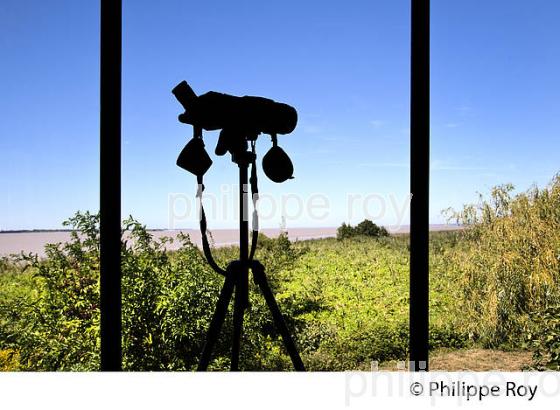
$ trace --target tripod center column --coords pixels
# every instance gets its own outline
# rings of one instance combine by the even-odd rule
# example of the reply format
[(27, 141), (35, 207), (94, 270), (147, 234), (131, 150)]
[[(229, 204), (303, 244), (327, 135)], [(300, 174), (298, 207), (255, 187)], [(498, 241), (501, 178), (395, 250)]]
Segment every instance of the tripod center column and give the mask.
[(248, 261), (249, 226), (248, 225), (248, 205), (249, 199), (248, 176), (248, 163), (244, 161), (239, 161), (239, 179), (240, 183), (239, 192), (239, 208), (240, 212), (239, 216), (240, 222), (240, 228), (239, 232), (240, 238), (240, 260), (245, 262)]
[(240, 215), (239, 213), (240, 225), (239, 229), (240, 235), (240, 256), (239, 271), (236, 272), (235, 285), (234, 316), (234, 324), (232, 352), (231, 370), (235, 371), (239, 370), (239, 361), (243, 320), (244, 312), (248, 304), (248, 256), (249, 258), (248, 241), (249, 230), (248, 221), (248, 167), (250, 162), (248, 152), (236, 155), (234, 161), (239, 165), (239, 203)]
[(249, 247), (249, 216), (248, 207), (249, 199), (248, 170), (252, 153), (246, 152), (237, 161), (239, 168), (239, 180), (240, 184), (239, 191), (239, 207), (240, 211), (239, 215), (240, 223), (239, 231), (240, 241), (240, 254), (239, 258), (241, 262), (241, 269), (238, 280), (238, 292), (244, 310), (248, 301), (248, 269)]

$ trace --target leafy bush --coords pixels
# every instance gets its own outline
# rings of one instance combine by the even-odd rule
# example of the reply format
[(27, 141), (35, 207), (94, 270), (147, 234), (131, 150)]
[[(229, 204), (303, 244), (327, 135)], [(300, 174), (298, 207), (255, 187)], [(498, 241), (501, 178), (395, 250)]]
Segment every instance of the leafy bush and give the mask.
[(533, 357), (535, 365), (538, 370), (542, 370), (546, 369), (551, 370), (560, 371), (560, 303), (549, 307), (542, 313), (536, 313), (535, 321), (538, 325), (536, 334), (529, 334), (528, 339), (534, 349), (534, 353)]
[(356, 227), (343, 223), (337, 230), (337, 239), (341, 240), (357, 236), (376, 237), (374, 238), (390, 236), (388, 232), (384, 227), (380, 227), (371, 221), (367, 219), (359, 223)]
[(342, 223), (342, 224), (337, 230), (337, 239), (341, 240), (350, 238), (354, 236), (355, 236), (355, 228), (348, 224), (344, 223)]
[[(7, 358), (2, 360), (8, 364), (8, 352), (17, 359), (22, 370), (97, 370), (99, 361), (99, 216), (87, 213), (78, 213), (64, 224), (73, 229), (69, 243), (47, 245), (46, 258), (40, 259), (35, 255), (22, 255), (20, 259), (28, 265), (27, 273), (17, 272), (10, 277), (3, 275), (2, 292), (6, 297), (0, 301), (0, 347)], [(123, 367), (127, 370), (189, 370), (195, 368), (223, 279), (209, 268), (197, 247), (185, 236), (180, 236), (181, 248), (175, 252), (165, 251), (166, 238), (156, 242), (142, 225), (130, 218), (124, 223), (122, 252), (123, 326)], [(252, 284), (251, 304), (246, 316), (241, 366), (247, 369), (270, 368), (277, 369), (286, 367), (287, 363), (267, 308)], [(274, 279), (274, 272), (289, 265), (304, 249), (294, 250), (286, 237), (275, 240), (262, 237), (261, 241), (270, 267), (268, 274)], [(231, 313), (224, 326), (223, 334), (217, 345), (213, 369), (225, 369), (229, 367), (229, 351), (231, 344)], [(218, 251), (218, 259), (222, 262), (236, 249)], [(17, 291), (10, 289), (15, 283), (20, 287)]]
[(535, 317), (546, 313), (549, 306), (560, 298), (560, 177), (556, 176), (546, 189), (534, 187), (528, 191), (513, 195), (513, 186), (509, 184), (493, 188), (489, 200), (481, 196), (478, 203), (465, 206), (461, 212), (448, 211), (451, 218), (465, 226), (460, 244), (445, 251), (444, 264), (446, 269), (457, 281), (457, 286), (461, 291), (459, 302), (462, 313), (461, 327), (469, 334), (471, 339), (487, 346), (521, 347), (529, 334), (541, 333), (545, 328)]
[(8, 257), (3, 256), (1, 257), (0, 258), (0, 274), (1, 274), (10, 270), (12, 267), (11, 265)]
[(20, 366), (19, 361), (20, 359), (19, 354), (16, 350), (10, 349), (0, 350), (0, 371), (15, 371), (19, 370)]

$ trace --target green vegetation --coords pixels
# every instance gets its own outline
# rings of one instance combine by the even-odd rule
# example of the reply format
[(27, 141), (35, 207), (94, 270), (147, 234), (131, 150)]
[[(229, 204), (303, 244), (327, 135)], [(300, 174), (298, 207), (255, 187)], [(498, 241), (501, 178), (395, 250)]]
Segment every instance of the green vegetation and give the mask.
[(380, 227), (371, 221), (366, 219), (354, 227), (348, 224), (344, 223), (337, 229), (337, 239), (341, 240), (358, 236), (375, 237), (373, 238), (381, 237), (385, 237), (390, 236), (388, 232), (384, 227)]
[(489, 199), (479, 198), (478, 203), (465, 206), (460, 212), (449, 210), (447, 215), (469, 228), (464, 231), (463, 239), (453, 248), (445, 251), (445, 259), (441, 267), (457, 280), (457, 285), (462, 291), (457, 305), (462, 313), (460, 326), (468, 331), (471, 340), (489, 347), (534, 347), (537, 367), (545, 366), (558, 369), (560, 364), (560, 333), (558, 324), (560, 307), (560, 175), (556, 175), (548, 186), (542, 189), (536, 187), (513, 196), (513, 185), (504, 185), (493, 188)]
[[(548, 187), (513, 195), (511, 186), (496, 187), (488, 198), (457, 212), (449, 210), (449, 216), (466, 227), (462, 230), (431, 234), (430, 347), (448, 351), (467, 348), (521, 349), (534, 352), (534, 367), (559, 369), (560, 359), (560, 178), (556, 177)], [(302, 353), (303, 359), (310, 370), (335, 370), (369, 368), (370, 361), (406, 360), (408, 331), (408, 236), (362, 235), (291, 243), (285, 235), (275, 239), (259, 237), (258, 257), (266, 267), (270, 282)], [(0, 259), (0, 370), (94, 370), (98, 368), (99, 335), (98, 284), (98, 216), (78, 213), (66, 223), (74, 232), (70, 243), (49, 245), (45, 260), (32, 255)], [(180, 237), (181, 247), (177, 252), (165, 252), (166, 239), (154, 240), (140, 223), (130, 219), (124, 223), (123, 262), (123, 333), (124, 367), (128, 370), (194, 370), (223, 279), (209, 268), (200, 252), (186, 236)], [(290, 370), (291, 366), (258, 288), (252, 284), (242, 349), (242, 369)], [(231, 334), (231, 315), (226, 321), (211, 368), (228, 369)], [(216, 258), (222, 266), (237, 255), (236, 247), (216, 248)]]

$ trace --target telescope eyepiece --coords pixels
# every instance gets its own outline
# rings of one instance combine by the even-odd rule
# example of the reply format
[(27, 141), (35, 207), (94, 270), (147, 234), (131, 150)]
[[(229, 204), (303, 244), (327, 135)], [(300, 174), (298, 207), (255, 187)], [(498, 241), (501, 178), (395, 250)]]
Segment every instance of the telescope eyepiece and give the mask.
[(197, 97), (196, 93), (195, 93), (186, 81), (182, 81), (176, 86), (172, 90), (172, 92), (176, 98), (186, 111), (188, 110)]

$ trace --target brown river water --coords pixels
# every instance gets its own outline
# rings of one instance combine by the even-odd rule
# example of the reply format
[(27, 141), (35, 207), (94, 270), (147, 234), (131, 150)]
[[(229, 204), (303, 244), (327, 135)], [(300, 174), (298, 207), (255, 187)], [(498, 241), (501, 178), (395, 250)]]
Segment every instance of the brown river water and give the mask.
[[(50, 243), (67, 242), (70, 237), (70, 232), (58, 231), (41, 231), (39, 232), (0, 232), (0, 255), (4, 256), (9, 254), (20, 253), (21, 251), (35, 253), (40, 256), (44, 256), (44, 248), (45, 244)], [(322, 228), (288, 228), (288, 236), (291, 241), (332, 237), (336, 237), (336, 228), (332, 227), (326, 227)], [(238, 231), (230, 229), (215, 229), (211, 231), (214, 246), (223, 246), (238, 244)], [(167, 237), (175, 238), (179, 232), (190, 235), (191, 240), (200, 247), (201, 245), (201, 236), (199, 230), (189, 229), (184, 230), (156, 230), (150, 231), (154, 238)], [(429, 230), (436, 231), (459, 229), (456, 225), (431, 225)], [(261, 232), (267, 236), (272, 237), (276, 237), (281, 233), (280, 229), (262, 229)], [(389, 226), (387, 228), (390, 233), (408, 233), (409, 227), (405, 226), (398, 228)], [(167, 248), (171, 250), (178, 248), (180, 245), (179, 241), (175, 241), (167, 245)]]

